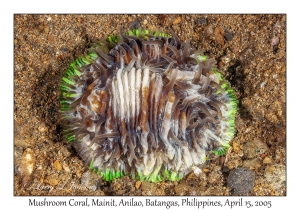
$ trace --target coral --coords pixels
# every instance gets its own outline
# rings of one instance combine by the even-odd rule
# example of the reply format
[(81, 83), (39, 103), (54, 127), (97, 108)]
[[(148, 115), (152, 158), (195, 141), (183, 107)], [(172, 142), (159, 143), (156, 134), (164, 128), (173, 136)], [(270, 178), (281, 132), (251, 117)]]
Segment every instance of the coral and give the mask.
[(225, 153), (234, 134), (234, 121), (236, 110), (236, 100), (228, 82), (224, 80), (216, 68), (214, 59), (209, 59), (199, 51), (192, 50), (189, 40), (182, 44), (176, 34), (170, 29), (171, 35), (162, 32), (139, 29), (129, 30), (125, 34), (121, 28), (120, 35), (110, 36), (96, 44), (89, 50), (88, 54), (77, 59), (72, 63), (62, 78), (61, 87), (61, 112), (65, 123), (64, 134), (67, 140), (72, 143), (81, 157), (90, 168), (108, 181), (127, 175), (140, 180), (161, 181), (165, 179), (178, 180), (198, 166), (205, 162), (207, 152), (212, 151), (220, 155)]

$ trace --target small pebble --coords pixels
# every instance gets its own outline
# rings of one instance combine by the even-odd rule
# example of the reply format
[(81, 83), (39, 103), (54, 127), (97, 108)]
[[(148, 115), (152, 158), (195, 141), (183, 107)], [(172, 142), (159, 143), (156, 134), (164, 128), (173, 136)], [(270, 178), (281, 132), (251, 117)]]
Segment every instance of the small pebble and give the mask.
[(167, 15), (163, 14), (159, 15), (158, 14), (158, 19), (164, 24), (166, 21), (168, 17)]
[(209, 173), (211, 171), (208, 169), (204, 168), (203, 171), (205, 173)]
[(286, 186), (286, 166), (282, 164), (273, 164), (275, 165), (270, 165), (266, 167), (264, 177), (265, 175), (266, 180), (269, 182), (271, 187), (279, 192), (285, 188)]
[(257, 168), (261, 167), (261, 160), (257, 159), (259, 158), (253, 158), (255, 159), (246, 160), (244, 161), (243, 166), (244, 167), (254, 169), (259, 169)]
[(196, 24), (201, 24), (199, 25), (203, 24), (206, 25), (207, 24), (207, 20), (203, 17), (200, 18), (195, 21)]
[(55, 169), (59, 171), (63, 170), (62, 169), (61, 162), (60, 164), (59, 160), (56, 160), (53, 165), (54, 165)]
[(234, 152), (237, 153), (240, 151), (240, 148), (238, 144), (239, 143), (233, 142), (233, 144), (232, 144)]
[(137, 181), (135, 185), (136, 189), (139, 189), (141, 185), (141, 181)]
[(63, 156), (64, 157), (70, 157), (71, 153), (70, 152), (67, 148), (63, 147), (59, 150), (60, 152)]
[(245, 157), (251, 159), (256, 157), (264, 153), (268, 150), (268, 146), (263, 142), (259, 140), (252, 140), (254, 141), (250, 141), (244, 144), (244, 153)]
[(212, 25), (210, 25), (206, 28), (205, 32), (205, 36), (208, 37), (209, 37), (213, 34), (214, 30), (214, 29)]
[(263, 164), (268, 164), (272, 163), (272, 160), (268, 157), (267, 157), (263, 160)]
[(143, 22), (144, 26), (145, 25), (147, 24), (147, 20), (145, 19)]
[(46, 123), (41, 123), (38, 129), (41, 133), (44, 133), (48, 131), (48, 127), (44, 124)]
[(28, 176), (32, 174), (34, 170), (35, 158), (32, 150), (28, 148), (24, 151), (24, 152), (22, 156), (22, 160), (20, 165), (19, 170), (22, 175), (26, 175)]
[(14, 153), (15, 159), (18, 159), (22, 157), (23, 152), (23, 148), (19, 146), (15, 147), (14, 148)]
[(215, 40), (217, 43), (222, 45), (223, 47), (224, 43), (224, 30), (220, 27), (216, 27), (214, 31), (215, 39)]
[(181, 18), (179, 17), (177, 17), (173, 22), (174, 25), (180, 23), (181, 22)]
[(243, 157), (244, 155), (244, 154), (243, 150), (240, 150), (237, 154), (239, 155), (237, 156)]
[(140, 27), (140, 25), (141, 25), (139, 20), (137, 19), (134, 20), (134, 21), (129, 24), (129, 28), (131, 28), (136, 29)]
[(222, 61), (219, 61), (218, 64), (218, 68), (221, 69), (223, 68), (224, 64)]
[(58, 180), (54, 178), (50, 178), (49, 181), (48, 181), (51, 186), (56, 186), (57, 185), (59, 181)]
[(64, 162), (62, 168), (63, 166), (63, 168), (66, 172), (70, 173), (71, 171), (68, 165)]
[(198, 167), (194, 166), (193, 169), (194, 174), (198, 177), (202, 172), (202, 170)]
[(276, 35), (275, 37), (271, 38), (270, 42), (271, 46), (277, 46), (279, 43), (279, 39)]
[(222, 166), (221, 171), (222, 169), (222, 173), (228, 173), (229, 172), (229, 168), (226, 166)]
[(44, 30), (45, 34), (48, 34), (49, 32), (49, 27), (47, 26), (45, 26)]
[(232, 33), (227, 30), (225, 30), (225, 38), (227, 41), (231, 41), (233, 38), (233, 33)]

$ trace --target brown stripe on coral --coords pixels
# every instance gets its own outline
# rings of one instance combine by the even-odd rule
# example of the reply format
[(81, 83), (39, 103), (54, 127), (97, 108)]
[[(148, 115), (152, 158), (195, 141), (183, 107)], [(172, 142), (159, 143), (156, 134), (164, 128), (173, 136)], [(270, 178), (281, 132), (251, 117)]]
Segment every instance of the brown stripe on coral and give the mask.
[(107, 78), (107, 71), (103, 65), (98, 63), (94, 63), (93, 65), (92, 63), (91, 70), (94, 69), (97, 71), (99, 71), (101, 74), (101, 86), (104, 86), (106, 82)]
[(153, 119), (154, 105), (155, 101), (154, 100), (155, 84), (155, 80), (156, 78), (155, 73), (152, 73), (150, 81), (150, 85), (149, 90), (150, 91), (149, 96), (149, 104), (150, 102), (149, 109), (149, 122), (150, 128), (153, 132)]
[(166, 96), (172, 89), (176, 81), (177, 74), (178, 70), (178, 68), (175, 69), (174, 70), (173, 68), (172, 73), (170, 77), (170, 80), (168, 84), (164, 86), (163, 91)]
[(86, 106), (87, 104), (87, 98), (90, 94), (91, 92), (97, 84), (99, 80), (96, 80), (88, 86), (85, 93), (84, 94), (81, 100), (82, 105)]
[(143, 75), (142, 90), (142, 94), (141, 117), (140, 125), (143, 131), (148, 131), (148, 104), (149, 86), (149, 82), (148, 80), (147, 82), (147, 77), (149, 81), (149, 72), (144, 69)]
[(185, 110), (181, 110), (179, 118), (179, 134), (185, 141), (185, 134), (187, 125), (186, 116), (186, 112)]
[[(159, 112), (160, 113), (162, 113), (162, 107), (160, 107), (160, 105), (162, 97), (161, 98), (163, 83), (162, 78), (161, 76), (157, 74), (155, 78), (155, 86), (156, 90), (154, 95), (154, 99), (153, 110), (154, 108), (153, 115), (153, 122), (152, 127), (154, 131), (155, 137), (157, 140), (158, 142), (158, 127), (160, 123), (158, 122), (161, 120)], [(162, 101), (163, 103), (163, 100)]]
[(108, 94), (106, 89), (101, 89), (103, 90), (96, 90), (92, 92), (90, 101), (92, 110), (97, 114), (99, 114), (104, 117), (105, 117), (106, 108), (108, 104), (109, 100)]
[(116, 50), (111, 50), (111, 52), (115, 57), (115, 61), (118, 65), (119, 68), (120, 66), (120, 53)]

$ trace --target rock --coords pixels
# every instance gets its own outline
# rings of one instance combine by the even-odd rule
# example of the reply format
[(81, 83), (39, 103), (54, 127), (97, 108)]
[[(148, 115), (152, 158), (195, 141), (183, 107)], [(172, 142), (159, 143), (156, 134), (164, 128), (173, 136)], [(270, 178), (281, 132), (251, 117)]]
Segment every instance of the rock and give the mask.
[(17, 147), (14, 147), (14, 156), (16, 160), (21, 159), (23, 152), (23, 148), (19, 146), (15, 146)]
[(138, 29), (140, 26), (141, 25), (139, 20), (137, 19), (134, 20), (134, 21), (129, 24), (129, 28), (136, 29)]
[(206, 28), (205, 32), (205, 36), (208, 37), (209, 37), (213, 34), (214, 30), (214, 29), (212, 25), (210, 25)]
[(48, 34), (49, 32), (49, 26), (45, 26), (44, 30), (45, 34)]
[(268, 146), (263, 142), (259, 140), (254, 140), (249, 142), (248, 142), (244, 144), (244, 153), (245, 157), (251, 159), (257, 157), (261, 154), (266, 152), (268, 150)]
[(48, 131), (48, 128), (45, 123), (41, 123), (39, 127), (38, 126), (38, 130), (42, 133), (44, 133)]
[(244, 153), (241, 149), (237, 154), (239, 155), (237, 156), (243, 157), (244, 155)]
[(255, 184), (255, 173), (249, 169), (248, 168), (244, 168), (240, 167), (231, 171), (228, 177), (227, 184), (228, 187), (234, 190), (234, 195), (236, 195), (243, 196), (248, 194), (253, 188)]
[(71, 172), (71, 171), (68, 165), (64, 162), (62, 166), (65, 171), (69, 173)]
[(222, 45), (223, 47), (224, 43), (224, 34), (225, 36), (224, 30), (220, 27), (216, 27), (214, 31), (215, 39), (215, 40), (217, 43)]
[(32, 150), (28, 148), (23, 152), (22, 157), (21, 163), (19, 167), (19, 171), (21, 174), (22, 175), (28, 176), (32, 174), (34, 170), (35, 161), (35, 157)]
[(231, 41), (233, 38), (233, 33), (232, 33), (227, 30), (225, 30), (225, 38), (227, 41)]
[(272, 161), (269, 157), (265, 157), (264, 161), (263, 159), (263, 164), (268, 164), (272, 163)]
[(201, 24), (206, 25), (207, 24), (207, 20), (203, 17), (200, 18), (196, 20), (195, 19), (195, 24), (196, 24), (203, 25)]
[(162, 23), (163, 24), (165, 24), (167, 19), (168, 19), (168, 15), (164, 14), (160, 14), (159, 16), (158, 14), (158, 21)]
[(95, 191), (97, 188), (100, 182), (100, 178), (97, 174), (92, 172), (89, 170), (85, 172), (84, 172), (81, 179), (81, 184), (88, 188), (89, 189)]
[(197, 176), (198, 177), (202, 172), (202, 170), (198, 167), (194, 166), (193, 169), (193, 171), (196, 177)]
[(70, 157), (71, 153), (70, 152), (67, 148), (63, 147), (58, 151), (64, 156), (62, 157)]
[(59, 160), (56, 160), (53, 164), (55, 169), (59, 171), (63, 170), (62, 169), (61, 162), (60, 164)]
[(191, 187), (186, 184), (187, 183), (181, 182), (183, 183), (180, 183), (176, 185), (175, 184), (174, 190), (177, 196), (184, 196), (188, 195), (190, 190), (191, 190)]
[(203, 170), (204, 173), (209, 173), (211, 171), (209, 169), (205, 168)]
[(254, 96), (250, 96), (246, 97), (241, 100), (243, 102), (241, 102), (249, 113), (255, 120), (263, 122), (265, 119), (265, 115), (266, 109), (262, 109), (259, 105), (258, 107), (256, 103), (253, 103), (253, 101), (257, 101), (256, 97)]
[(245, 160), (243, 163), (243, 167), (249, 168), (253, 168), (257, 169), (257, 168), (261, 167), (261, 161), (257, 158), (256, 158), (249, 160)]
[(222, 173), (228, 173), (229, 172), (229, 168), (226, 166), (222, 166), (221, 171), (222, 169)]
[(116, 191), (116, 195), (124, 195), (126, 193), (126, 189), (123, 189)]
[(58, 184), (59, 180), (54, 178), (50, 178), (48, 181), (48, 183), (52, 186), (56, 186)]
[(235, 153), (238, 153), (240, 150), (239, 144), (235, 142), (233, 142), (232, 147), (233, 145), (233, 149)]
[(216, 166), (212, 168), (207, 180), (208, 182), (209, 183), (216, 186), (217, 185), (221, 184), (224, 180), (223, 176), (221, 172), (221, 166)]
[(271, 38), (270, 42), (271, 46), (277, 46), (279, 43), (279, 38), (277, 36), (273, 36), (275, 37)]
[(181, 22), (181, 17), (177, 17), (173, 22), (174, 26), (175, 25)]
[(135, 185), (136, 189), (139, 189), (141, 185), (141, 181), (137, 181)]
[(266, 180), (270, 183), (270, 185), (273, 189), (277, 191), (278, 195), (286, 186), (286, 166), (282, 164), (275, 164), (266, 167), (264, 177), (265, 175)]
[[(146, 196), (161, 195), (165, 195), (165, 191), (163, 190), (161, 189), (163, 188), (158, 188), (158, 186), (160, 186), (155, 183), (147, 182), (143, 182), (142, 186), (141, 184), (142, 195)], [(174, 185), (176, 182), (174, 183), (173, 181)], [(176, 187), (175, 190), (176, 192)]]
[(224, 64), (222, 61), (219, 61), (218, 64), (218, 68), (221, 69), (223, 68)]

